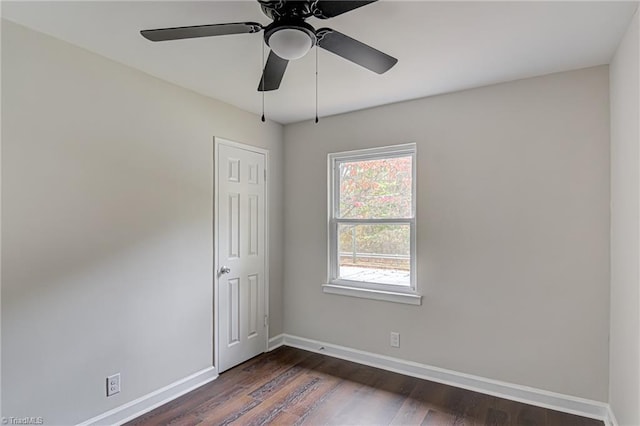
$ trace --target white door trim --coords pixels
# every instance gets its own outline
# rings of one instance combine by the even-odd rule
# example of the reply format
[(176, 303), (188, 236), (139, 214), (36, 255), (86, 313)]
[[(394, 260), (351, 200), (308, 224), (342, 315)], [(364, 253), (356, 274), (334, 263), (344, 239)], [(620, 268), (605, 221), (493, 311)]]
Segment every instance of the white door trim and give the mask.
[[(213, 364), (218, 371), (219, 363), (219, 309), (218, 305), (219, 297), (218, 292), (219, 280), (217, 272), (220, 266), (218, 264), (218, 242), (216, 232), (218, 228), (218, 206), (219, 182), (217, 178), (217, 160), (219, 156), (219, 146), (224, 145), (258, 153), (265, 155), (265, 171), (266, 175), (265, 196), (265, 224), (264, 228), (265, 248), (265, 263), (264, 268), (265, 272), (264, 283), (265, 304), (264, 311), (267, 318), (270, 318), (269, 307), (269, 198), (269, 184), (270, 180), (269, 151), (265, 149), (233, 141), (220, 137), (214, 136), (214, 153), (213, 164), (214, 194), (213, 198), (214, 202), (213, 209), (214, 222), (213, 227), (213, 284), (214, 288), (213, 313), (213, 344), (214, 348), (213, 359)], [(268, 352), (269, 344), (269, 320), (265, 325), (265, 335), (264, 350)]]

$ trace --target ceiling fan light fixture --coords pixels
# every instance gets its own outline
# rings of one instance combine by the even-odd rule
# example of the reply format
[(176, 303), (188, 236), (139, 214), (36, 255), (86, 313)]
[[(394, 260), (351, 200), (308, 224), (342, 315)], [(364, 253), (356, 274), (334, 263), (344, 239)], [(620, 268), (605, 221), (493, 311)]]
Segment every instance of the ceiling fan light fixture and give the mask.
[[(264, 31), (264, 43), (271, 48), (257, 90), (261, 92), (277, 90), (284, 76), (289, 61), (301, 58), (307, 54), (312, 47), (320, 48), (371, 71), (380, 74), (385, 73), (397, 63), (397, 59), (331, 28), (321, 28), (317, 30), (305, 20), (310, 18), (327, 19), (335, 17), (375, 2), (374, 0), (257, 0), (263, 12), (272, 22), (266, 26), (257, 22), (237, 22), (151, 29), (140, 31), (143, 37), (153, 42), (237, 34), (251, 34)], [(316, 77), (318, 59), (316, 50)], [(262, 53), (264, 64), (264, 47)]]
[(268, 44), (272, 51), (281, 58), (287, 60), (293, 60), (298, 59), (306, 55), (313, 45), (312, 35), (303, 29), (299, 28), (281, 28), (271, 34), (268, 39)]

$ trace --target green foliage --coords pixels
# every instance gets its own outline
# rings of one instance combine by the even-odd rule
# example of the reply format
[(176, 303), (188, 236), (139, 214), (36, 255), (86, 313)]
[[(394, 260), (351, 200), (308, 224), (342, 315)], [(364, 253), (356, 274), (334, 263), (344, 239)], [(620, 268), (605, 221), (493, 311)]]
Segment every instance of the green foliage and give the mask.
[[(412, 158), (409, 156), (403, 157), (347, 162), (341, 162), (339, 172), (340, 184), (339, 217), (353, 219), (411, 218), (412, 212)], [(363, 224), (351, 225), (341, 224), (338, 231), (340, 252), (400, 255), (410, 255), (410, 237), (409, 226), (405, 224)]]
[(338, 231), (339, 237), (339, 252), (351, 252), (380, 254), (401, 255), (410, 255), (410, 238), (409, 225), (403, 224), (386, 224), (364, 225), (347, 225), (341, 224)]
[(357, 218), (361, 219), (384, 218), (411, 218), (411, 195), (412, 173), (411, 169), (412, 163), (411, 157), (392, 158), (340, 163), (340, 187), (339, 214), (341, 218)]

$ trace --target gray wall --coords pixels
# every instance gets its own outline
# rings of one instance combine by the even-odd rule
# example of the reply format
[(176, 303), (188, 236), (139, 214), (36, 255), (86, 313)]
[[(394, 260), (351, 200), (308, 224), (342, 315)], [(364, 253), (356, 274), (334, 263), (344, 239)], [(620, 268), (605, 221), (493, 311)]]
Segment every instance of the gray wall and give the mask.
[(610, 403), (620, 425), (640, 425), (640, 206), (640, 68), (640, 25), (637, 11), (610, 65), (611, 101), (611, 279)]
[[(262, 124), (257, 116), (185, 90), (13, 23), (2, 21), (2, 342), (3, 416), (43, 416), (49, 425), (78, 423), (212, 365), (213, 173), (213, 135), (270, 149), (271, 159), (271, 288), (272, 336), (282, 332), (282, 167), (282, 126), (272, 123)], [(122, 394), (106, 399), (104, 377), (115, 372), (122, 373)]]
[[(495, 379), (601, 401), (608, 399), (609, 238), (609, 124), (608, 67), (602, 66), (460, 92), (321, 119), (320, 124), (304, 123), (285, 126), (285, 254), (285, 333)], [(417, 217), (418, 283), (425, 300), (419, 307), (321, 293), (321, 284), (327, 280), (327, 153), (409, 142), (417, 142)], [(401, 332), (401, 349), (389, 347), (389, 331)]]

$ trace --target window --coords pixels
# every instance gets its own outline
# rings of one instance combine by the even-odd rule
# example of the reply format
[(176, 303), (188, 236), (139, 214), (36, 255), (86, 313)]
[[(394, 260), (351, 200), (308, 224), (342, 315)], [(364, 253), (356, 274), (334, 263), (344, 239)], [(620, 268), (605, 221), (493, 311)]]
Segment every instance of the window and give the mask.
[(420, 304), (420, 298), (417, 294), (415, 271), (415, 144), (395, 146), (339, 153), (329, 155), (329, 279), (324, 288), (325, 292), (414, 304)]

